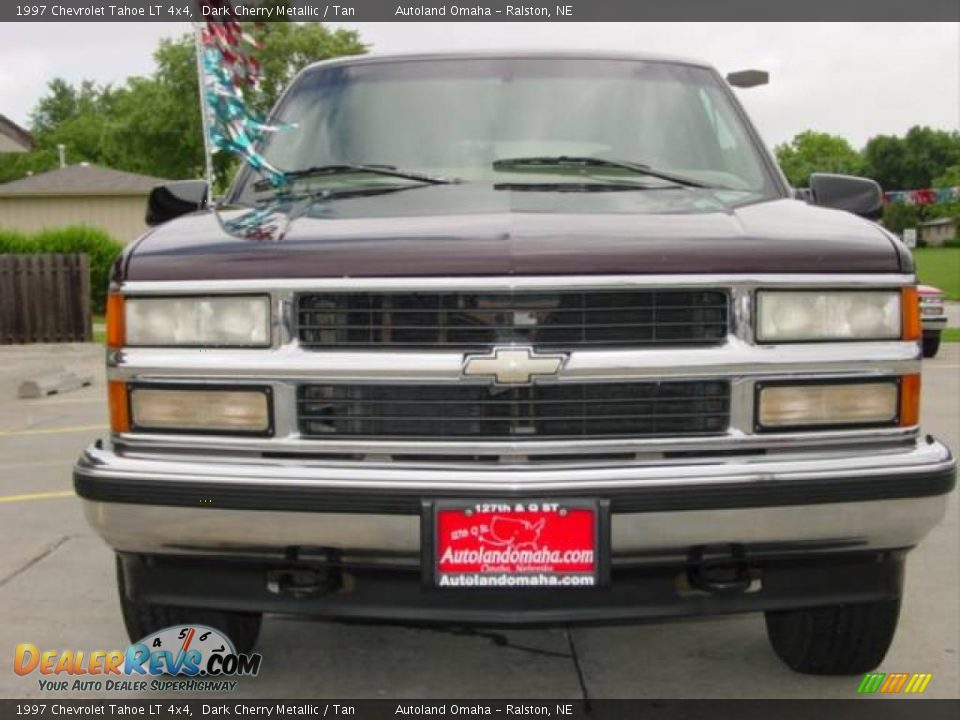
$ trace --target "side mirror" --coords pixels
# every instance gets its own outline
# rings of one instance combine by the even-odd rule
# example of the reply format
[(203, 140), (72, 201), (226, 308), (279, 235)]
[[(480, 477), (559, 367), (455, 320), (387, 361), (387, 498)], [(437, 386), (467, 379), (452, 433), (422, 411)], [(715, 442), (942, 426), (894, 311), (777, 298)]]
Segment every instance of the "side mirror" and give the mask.
[(766, 71), (753, 69), (749, 69), (728, 73), (726, 77), (727, 81), (731, 86), (745, 89), (765, 85), (769, 83), (769, 73)]
[(871, 179), (851, 176), (821, 173), (815, 173), (810, 176), (809, 197), (813, 204), (847, 211), (868, 219), (877, 220), (883, 215), (883, 193), (878, 183)]
[(188, 213), (203, 209), (207, 204), (209, 188), (205, 180), (183, 180), (170, 182), (154, 187), (151, 191), (148, 198), (145, 222), (152, 227)]

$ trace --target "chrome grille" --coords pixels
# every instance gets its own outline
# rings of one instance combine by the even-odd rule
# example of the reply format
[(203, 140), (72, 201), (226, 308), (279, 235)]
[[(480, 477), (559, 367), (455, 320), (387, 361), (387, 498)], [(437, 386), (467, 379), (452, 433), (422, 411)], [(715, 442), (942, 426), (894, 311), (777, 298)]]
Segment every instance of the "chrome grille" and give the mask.
[(654, 289), (499, 293), (495, 292), (313, 293), (297, 295), (297, 335), (303, 348), (381, 347), (438, 347), (462, 349), (481, 349), (499, 344), (521, 343), (544, 349), (710, 345), (722, 342), (728, 330), (728, 296), (726, 291), (699, 289)]
[(729, 424), (730, 388), (726, 381), (679, 381), (588, 384), (549, 384), (510, 387), (469, 384), (435, 385), (305, 385), (298, 387), (298, 417), (300, 432), (304, 437), (373, 438), (377, 437), (444, 438), (606, 438), (710, 435), (725, 432)]

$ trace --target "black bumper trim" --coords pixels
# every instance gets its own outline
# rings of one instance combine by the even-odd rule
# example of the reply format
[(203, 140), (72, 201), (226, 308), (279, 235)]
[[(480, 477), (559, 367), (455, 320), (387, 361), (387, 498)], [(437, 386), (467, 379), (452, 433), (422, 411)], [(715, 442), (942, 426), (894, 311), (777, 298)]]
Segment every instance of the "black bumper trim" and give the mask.
[(509, 498), (531, 496), (556, 498), (589, 496), (609, 501), (612, 513), (654, 512), (822, 504), (936, 496), (950, 492), (956, 484), (956, 468), (904, 475), (704, 484), (683, 486), (653, 486), (591, 492), (584, 488), (561, 492), (513, 491), (425, 493), (421, 490), (339, 489), (262, 484), (237, 484), (104, 478), (85, 474), (82, 467), (74, 469), (74, 488), (80, 497), (91, 501), (216, 509), (403, 515), (420, 515), (423, 501), (432, 499)]
[(512, 627), (554, 626), (558, 624), (623, 624), (647, 619), (761, 611), (887, 600), (901, 596), (906, 550), (868, 553), (814, 554), (798, 558), (746, 559), (760, 586), (752, 591), (710, 593), (692, 590), (682, 582), (689, 569), (685, 563), (612, 570), (610, 584), (595, 588), (544, 589), (482, 588), (453, 590), (425, 587), (417, 570), (344, 566), (312, 593), (272, 588), (267, 578), (279, 571), (323, 571), (323, 565), (289, 561), (242, 561), (229, 559), (119, 554), (127, 596), (132, 600), (165, 605), (302, 615), (324, 618), (418, 624), (447, 624)]

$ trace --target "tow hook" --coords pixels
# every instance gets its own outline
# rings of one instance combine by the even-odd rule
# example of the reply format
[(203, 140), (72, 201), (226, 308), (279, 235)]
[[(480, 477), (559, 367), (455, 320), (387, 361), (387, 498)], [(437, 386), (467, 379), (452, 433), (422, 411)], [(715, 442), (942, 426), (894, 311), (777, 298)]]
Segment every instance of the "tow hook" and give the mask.
[(324, 569), (282, 569), (268, 571), (266, 585), (268, 592), (279, 595), (288, 595), (299, 598), (326, 594), (336, 591), (340, 585), (339, 571), (335, 568)]
[(754, 580), (751, 576), (743, 546), (735, 544), (697, 546), (692, 549), (688, 557), (687, 572), (687, 579), (691, 587), (712, 594), (736, 594), (751, 591)]

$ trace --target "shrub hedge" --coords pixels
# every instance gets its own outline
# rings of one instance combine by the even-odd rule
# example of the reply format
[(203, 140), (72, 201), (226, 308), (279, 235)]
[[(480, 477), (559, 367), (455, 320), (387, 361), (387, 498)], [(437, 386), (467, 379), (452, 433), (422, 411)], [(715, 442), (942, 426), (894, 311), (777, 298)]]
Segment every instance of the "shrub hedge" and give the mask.
[(123, 249), (123, 245), (98, 228), (83, 226), (66, 226), (60, 228), (48, 229), (29, 235), (24, 233), (0, 229), (0, 254), (13, 253), (39, 254), (46, 253), (83, 253), (88, 256), (91, 276), (91, 306), (94, 314), (102, 314), (105, 309), (106, 295), (110, 270), (113, 263)]

